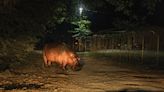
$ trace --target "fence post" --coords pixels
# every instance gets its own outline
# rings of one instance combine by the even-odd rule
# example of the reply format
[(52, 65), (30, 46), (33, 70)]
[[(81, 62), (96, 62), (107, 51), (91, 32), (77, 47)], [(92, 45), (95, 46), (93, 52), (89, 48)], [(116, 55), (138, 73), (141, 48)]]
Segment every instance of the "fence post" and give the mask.
[(144, 44), (145, 42), (144, 35), (143, 33), (142, 40), (142, 49), (141, 53), (142, 51), (141, 56), (141, 60), (143, 63), (144, 55)]
[(156, 59), (157, 63), (159, 60), (159, 40), (160, 38), (158, 33), (157, 36), (157, 46)]

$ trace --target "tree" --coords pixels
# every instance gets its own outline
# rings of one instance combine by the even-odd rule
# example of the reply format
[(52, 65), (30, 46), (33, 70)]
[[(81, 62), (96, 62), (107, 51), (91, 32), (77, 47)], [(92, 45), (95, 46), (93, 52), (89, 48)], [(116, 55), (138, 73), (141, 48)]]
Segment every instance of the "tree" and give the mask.
[(92, 33), (90, 29), (90, 24), (92, 23), (88, 20), (87, 19), (86, 17), (83, 17), (79, 19), (76, 19), (71, 23), (76, 26), (73, 31), (72, 29), (70, 32), (74, 34), (73, 35), (72, 37), (79, 39), (84, 38), (84, 39)]
[[(70, 32), (74, 35), (71, 36), (78, 42), (78, 45), (76, 44), (78, 47), (77, 47), (79, 51), (82, 51), (84, 47), (84, 44), (82, 44), (84, 40), (85, 42), (83, 43), (86, 43), (86, 40), (85, 39), (92, 33), (90, 29), (90, 26), (91, 22), (86, 18), (88, 17), (81, 16), (83, 17), (78, 17), (73, 20), (73, 22), (70, 22), (74, 25), (75, 25), (74, 29), (69, 31)], [(86, 45), (85, 48), (86, 50)]]
[(111, 16), (113, 20), (112, 22), (114, 27), (121, 29), (130, 28), (137, 27), (135, 26), (147, 24), (148, 19), (151, 19), (151, 15), (152, 17), (155, 13), (157, 7), (162, 0), (83, 0), (84, 5), (85, 4), (89, 11), (97, 11), (97, 13), (104, 14), (109, 14), (110, 18)]

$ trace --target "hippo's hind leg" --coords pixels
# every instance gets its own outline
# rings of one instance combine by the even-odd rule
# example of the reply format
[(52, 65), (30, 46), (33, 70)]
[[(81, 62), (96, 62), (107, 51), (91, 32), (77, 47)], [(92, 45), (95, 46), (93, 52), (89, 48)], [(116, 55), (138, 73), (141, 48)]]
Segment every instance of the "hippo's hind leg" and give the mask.
[(66, 66), (67, 64), (66, 63), (62, 63), (62, 69), (65, 70), (66, 70)]
[(45, 67), (48, 63), (48, 61), (44, 51), (43, 50), (43, 55), (44, 65)]
[(46, 67), (48, 65), (48, 61), (46, 57), (47, 56), (43, 56), (44, 61), (43, 66), (44, 67)]
[(47, 66), (50, 66), (51, 65), (51, 61), (47, 61)]

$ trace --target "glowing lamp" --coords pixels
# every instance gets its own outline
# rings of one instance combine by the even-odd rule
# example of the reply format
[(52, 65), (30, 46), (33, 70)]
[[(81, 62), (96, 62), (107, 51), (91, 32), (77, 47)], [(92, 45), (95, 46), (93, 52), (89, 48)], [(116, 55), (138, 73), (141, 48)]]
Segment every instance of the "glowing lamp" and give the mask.
[(80, 16), (82, 14), (83, 8), (81, 7), (79, 8)]

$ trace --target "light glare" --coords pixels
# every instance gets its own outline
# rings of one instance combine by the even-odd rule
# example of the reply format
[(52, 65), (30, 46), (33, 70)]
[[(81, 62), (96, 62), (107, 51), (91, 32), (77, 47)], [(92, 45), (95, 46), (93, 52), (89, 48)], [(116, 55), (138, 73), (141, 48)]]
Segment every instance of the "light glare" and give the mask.
[(80, 16), (82, 14), (83, 8), (81, 7), (79, 8)]

